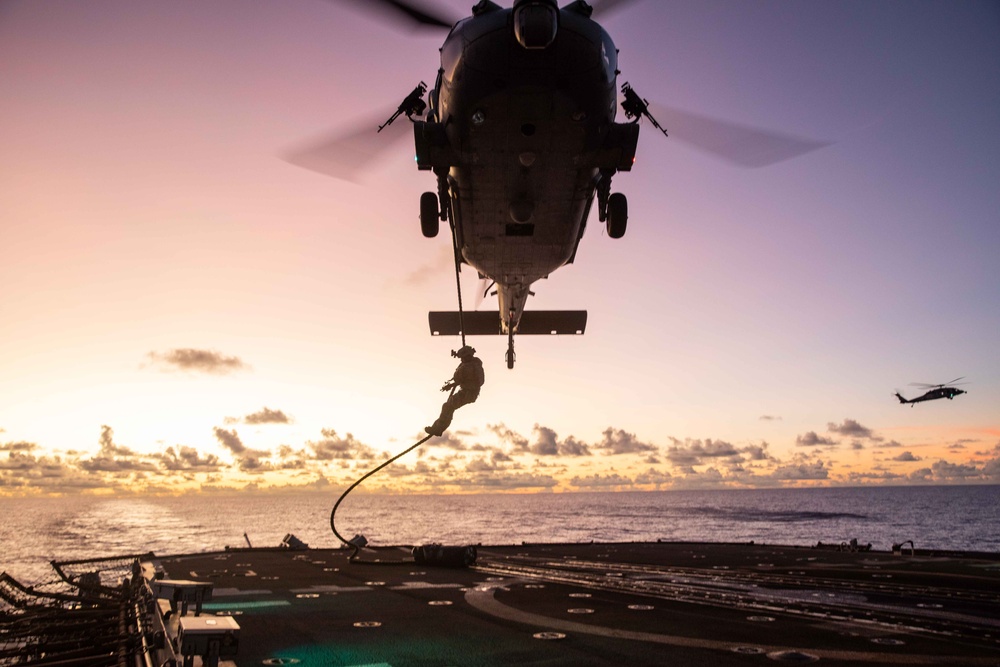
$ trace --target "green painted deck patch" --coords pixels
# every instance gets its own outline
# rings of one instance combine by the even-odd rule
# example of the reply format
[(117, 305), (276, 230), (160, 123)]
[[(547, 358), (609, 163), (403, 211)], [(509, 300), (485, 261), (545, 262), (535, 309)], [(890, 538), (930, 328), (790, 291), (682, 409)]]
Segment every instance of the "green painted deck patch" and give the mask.
[(202, 609), (206, 611), (222, 611), (245, 610), (260, 609), (276, 607), (290, 606), (290, 602), (286, 600), (262, 600), (260, 601), (226, 602), (210, 602), (202, 605)]

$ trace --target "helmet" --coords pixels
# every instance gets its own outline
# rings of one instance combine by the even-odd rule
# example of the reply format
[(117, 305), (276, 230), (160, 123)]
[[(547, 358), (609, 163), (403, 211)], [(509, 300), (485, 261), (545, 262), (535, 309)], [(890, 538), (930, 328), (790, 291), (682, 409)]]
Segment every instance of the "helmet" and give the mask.
[(472, 356), (475, 354), (476, 350), (470, 346), (466, 345), (453, 353), (454, 356), (464, 359)]

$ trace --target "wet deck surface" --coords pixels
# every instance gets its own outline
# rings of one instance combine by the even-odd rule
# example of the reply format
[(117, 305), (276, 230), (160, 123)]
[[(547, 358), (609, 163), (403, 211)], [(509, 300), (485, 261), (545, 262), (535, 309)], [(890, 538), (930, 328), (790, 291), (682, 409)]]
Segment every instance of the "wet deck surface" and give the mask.
[(364, 560), (381, 559), (381, 564), (349, 563), (346, 550), (236, 550), (222, 553), (162, 558), (155, 563), (167, 578), (212, 581), (215, 593), (204, 609), (205, 614), (233, 615), (241, 627), (237, 665), (290, 664), (303, 666), (512, 665), (706, 665), (825, 664), (1000, 665), (1000, 555), (993, 559), (749, 545), (659, 543), (480, 547), (477, 566), (465, 570), (414, 565), (407, 550), (390, 548), (361, 552)]

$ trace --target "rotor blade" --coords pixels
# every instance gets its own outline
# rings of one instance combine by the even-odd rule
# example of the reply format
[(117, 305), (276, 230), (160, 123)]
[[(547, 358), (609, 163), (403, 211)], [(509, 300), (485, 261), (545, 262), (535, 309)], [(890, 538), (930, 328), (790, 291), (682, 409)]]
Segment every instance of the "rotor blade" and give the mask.
[(755, 168), (772, 165), (830, 145), (832, 142), (814, 140), (731, 122), (662, 105), (649, 104), (653, 114), (668, 131), (669, 136), (742, 167)]
[(412, 136), (411, 122), (404, 118), (398, 119), (381, 132), (377, 132), (379, 125), (393, 113), (389, 110), (353, 125), (350, 129), (314, 139), (283, 153), (282, 158), (291, 164), (319, 173), (346, 181), (358, 182), (363, 173), (371, 168), (382, 157), (398, 146), (405, 137)]
[(610, 14), (636, 1), (634, 0), (594, 0), (590, 3), (593, 8), (593, 16), (604, 18)]
[[(964, 379), (964, 375), (951, 381), (943, 383), (936, 384), (922, 383), (910, 383), (910, 385), (915, 386), (929, 388), (942, 387), (954, 385), (960, 380)], [(967, 382), (960, 384), (969, 384)]]
[[(400, 0), (350, 0), (351, 3), (360, 6), (369, 11), (378, 11), (384, 14), (388, 13), (395, 19), (404, 21), (412, 28), (428, 27), (437, 29), (442, 28), (450, 30), (458, 19), (447, 16), (438, 9), (429, 9), (416, 2), (410, 1), (405, 2)], [(343, 4), (344, 0), (339, 0), (339, 4)]]

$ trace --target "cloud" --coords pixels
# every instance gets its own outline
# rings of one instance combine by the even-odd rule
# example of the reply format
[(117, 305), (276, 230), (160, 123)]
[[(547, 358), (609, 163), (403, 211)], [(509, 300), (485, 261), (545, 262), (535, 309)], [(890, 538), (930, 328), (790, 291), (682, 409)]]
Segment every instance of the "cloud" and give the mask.
[(224, 464), (217, 456), (210, 454), (203, 457), (195, 448), (184, 446), (169, 447), (158, 457), (161, 466), (166, 470), (174, 472), (218, 472), (224, 468)]
[[(499, 447), (490, 447), (478, 445), (471, 449), (480, 454), (470, 459), (458, 455), (452, 455), (441, 461), (438, 471), (463, 469), (470, 472), (484, 472), (492, 470), (509, 470), (524, 467)], [(434, 457), (430, 457), (431, 460), (439, 460)]]
[(241, 440), (235, 430), (228, 430), (216, 427), (213, 430), (215, 436), (220, 443), (234, 455), (241, 471), (254, 473), (268, 471), (274, 469), (273, 465), (264, 460), (271, 455), (269, 451), (257, 450), (246, 447)]
[(113, 440), (113, 429), (107, 425), (102, 425), (99, 439), (100, 449), (97, 455), (90, 459), (81, 460), (79, 464), (80, 468), (88, 472), (109, 472), (113, 473), (134, 472), (152, 472), (157, 470), (155, 465), (145, 460), (129, 448), (115, 444)]
[(675, 466), (691, 468), (691, 466), (698, 465), (701, 461), (700, 457), (692, 452), (687, 447), (679, 445), (673, 445), (667, 448), (666, 458)]
[(764, 421), (782, 421), (782, 416), (763, 415), (759, 417), (759, 420)]
[(773, 479), (785, 481), (814, 480), (826, 480), (829, 476), (829, 470), (823, 461), (814, 461), (812, 462), (802, 462), (778, 466), (771, 475)]
[(153, 361), (171, 370), (191, 371), (219, 375), (227, 374), (250, 368), (242, 360), (234, 356), (227, 357), (216, 351), (191, 348), (176, 348), (163, 353), (155, 352), (149, 352), (147, 356)]
[(314, 458), (321, 461), (342, 460), (371, 460), (377, 456), (377, 452), (372, 448), (356, 440), (350, 432), (344, 437), (339, 436), (334, 429), (321, 429), (323, 439), (318, 441), (310, 441), (306, 444), (314, 453)]
[(35, 457), (27, 453), (12, 451), (6, 459), (0, 459), (0, 471), (21, 472), (35, 469), (38, 464), (39, 460)]
[(667, 448), (666, 457), (674, 466), (688, 468), (703, 464), (705, 459), (729, 458), (731, 463), (739, 463), (745, 458), (755, 461), (771, 460), (770, 456), (766, 451), (768, 444), (765, 442), (760, 445), (750, 445), (743, 448), (738, 448), (727, 441), (707, 439), (703, 440), (698, 439), (694, 440), (688, 439), (682, 442), (675, 438), (670, 438), (674, 444)]
[(994, 482), (1000, 481), (1000, 456), (987, 461), (986, 461), (982, 469), (982, 474), (985, 479)]
[(922, 468), (911, 473), (908, 478), (911, 481), (934, 483), (968, 483), (977, 481), (1000, 482), (1000, 456), (985, 462), (981, 469), (974, 464), (954, 463), (939, 459), (928, 468)]
[(874, 433), (870, 428), (863, 426), (853, 419), (844, 419), (844, 423), (840, 424), (835, 424), (829, 421), (826, 426), (829, 431), (848, 438), (854, 438), (851, 447), (855, 449), (863, 449), (864, 445), (859, 441), (867, 440), (880, 445), (885, 438), (881, 438)]
[(989, 456), (991, 455), (996, 456), (1000, 456), (1000, 441), (990, 450), (979, 450), (974, 453), (978, 456)]
[(796, 437), (796, 446), (832, 446), (837, 444), (836, 441), (820, 436), (814, 431), (810, 431), (805, 434)]
[(565, 440), (560, 443), (560, 454), (571, 456), (590, 456), (591, 454), (589, 447), (586, 443), (578, 440), (572, 436), (568, 436)]
[(272, 410), (267, 407), (263, 407), (262, 409), (254, 413), (245, 416), (243, 420), (247, 425), (262, 424), (286, 424), (290, 423), (289, 418), (280, 410)]
[(116, 445), (113, 440), (113, 430), (110, 426), (101, 425), (101, 434), (99, 438), (100, 451), (102, 455), (109, 456), (119, 455), (122, 456), (135, 456), (134, 452), (128, 448)]
[(90, 473), (80, 469), (80, 464), (70, 461), (64, 461), (60, 456), (36, 456), (29, 451), (21, 449), (11, 449), (6, 458), (0, 458), (0, 488), (13, 491), (58, 492), (104, 488), (108, 486), (103, 476)]
[(91, 459), (79, 461), (79, 465), (82, 470), (89, 472), (125, 473), (130, 472), (156, 472), (157, 468), (152, 463), (138, 459), (122, 458), (113, 458), (98, 456)]
[(592, 446), (596, 449), (603, 450), (605, 454), (610, 455), (625, 454), (645, 452), (655, 452), (659, 450), (655, 445), (639, 441), (634, 434), (625, 431), (621, 429), (615, 429), (609, 426), (603, 433), (603, 437), (602, 441)]
[(21, 441), (16, 442), (9, 442), (4, 444), (0, 444), (0, 451), (17, 452), (29, 452), (35, 450), (38, 446), (34, 443)]
[(863, 426), (856, 420), (845, 418), (842, 424), (828, 423), (828, 431), (846, 437), (881, 441), (882, 439), (877, 436), (868, 428)]
[(535, 424), (533, 431), (536, 435), (536, 441), (527, 447), (528, 451), (540, 456), (587, 456), (591, 455), (588, 445), (571, 436), (564, 441), (560, 442), (555, 431), (547, 427)]
[(425, 461), (416, 461), (411, 468), (404, 464), (397, 462), (381, 470), (379, 474), (397, 479), (406, 477), (421, 476), (425, 478), (429, 475), (434, 475), (438, 473), (439, 469)]
[[(454, 433), (449, 430), (429, 443), (430, 446), (451, 449), (457, 451), (463, 451), (468, 449), (464, 442)], [(419, 440), (427, 435), (423, 433), (415, 437), (414, 440)]]
[(760, 445), (749, 445), (740, 451), (747, 455), (747, 458), (752, 461), (763, 461), (774, 460), (772, 456), (767, 452), (768, 446), (767, 442), (762, 441)]
[(511, 445), (515, 450), (522, 451), (527, 451), (529, 446), (527, 438), (511, 430), (503, 424), (497, 424), (495, 425), (487, 425), (487, 428), (495, 434), (501, 442)]
[(23, 490), (64, 491), (103, 488), (108, 486), (102, 476), (82, 472), (76, 467), (58, 457), (38, 457), (26, 452), (12, 451), (6, 459), (0, 459), (0, 487)]
[(547, 427), (539, 426), (537, 423), (534, 427), (534, 432), (536, 435), (536, 442), (530, 446), (528, 450), (537, 455), (544, 456), (553, 456), (558, 455), (558, 448), (557, 435), (555, 431)]
[(658, 488), (671, 483), (673, 477), (669, 472), (663, 471), (659, 471), (651, 467), (646, 472), (638, 474), (634, 480), (636, 485), (654, 485)]
[(905, 451), (895, 456), (890, 459), (894, 461), (907, 462), (913, 462), (922, 460), (922, 458), (914, 455), (909, 451)]
[(910, 479), (910, 476), (886, 471), (877, 472), (873, 471), (865, 472), (857, 472), (853, 471), (848, 473), (847, 480), (850, 483), (861, 484), (873, 482), (895, 482)]
[(488, 461), (484, 458), (476, 458), (469, 461), (466, 465), (466, 471), (470, 473), (474, 473), (491, 472), (503, 469), (502, 468), (497, 461), (493, 460)]
[(554, 477), (547, 475), (530, 473), (496, 472), (492, 472), (484, 474), (479, 474), (468, 477), (461, 477), (454, 479), (450, 483), (464, 488), (488, 490), (546, 489), (550, 489), (558, 486), (558, 482)]
[(511, 462), (514, 460), (507, 453), (500, 449), (492, 449), (491, 452), (491, 460), (495, 462)]
[(945, 480), (949, 481), (974, 479), (981, 477), (981, 471), (973, 465), (952, 463), (942, 460), (940, 460), (931, 465), (932, 476), (937, 480)]
[(683, 477), (675, 477), (673, 485), (676, 488), (685, 489), (683, 488), (693, 489), (724, 486), (726, 482), (726, 478), (715, 467), (711, 467), (701, 472), (689, 469)]
[(570, 481), (570, 485), (580, 488), (617, 488), (627, 486), (631, 487), (635, 483), (630, 479), (622, 476), (617, 473), (613, 473), (606, 475), (596, 474), (583, 477), (575, 476)]
[(234, 455), (239, 456), (248, 450), (242, 442), (235, 430), (228, 430), (216, 427), (213, 430), (215, 436), (224, 447), (231, 451)]

